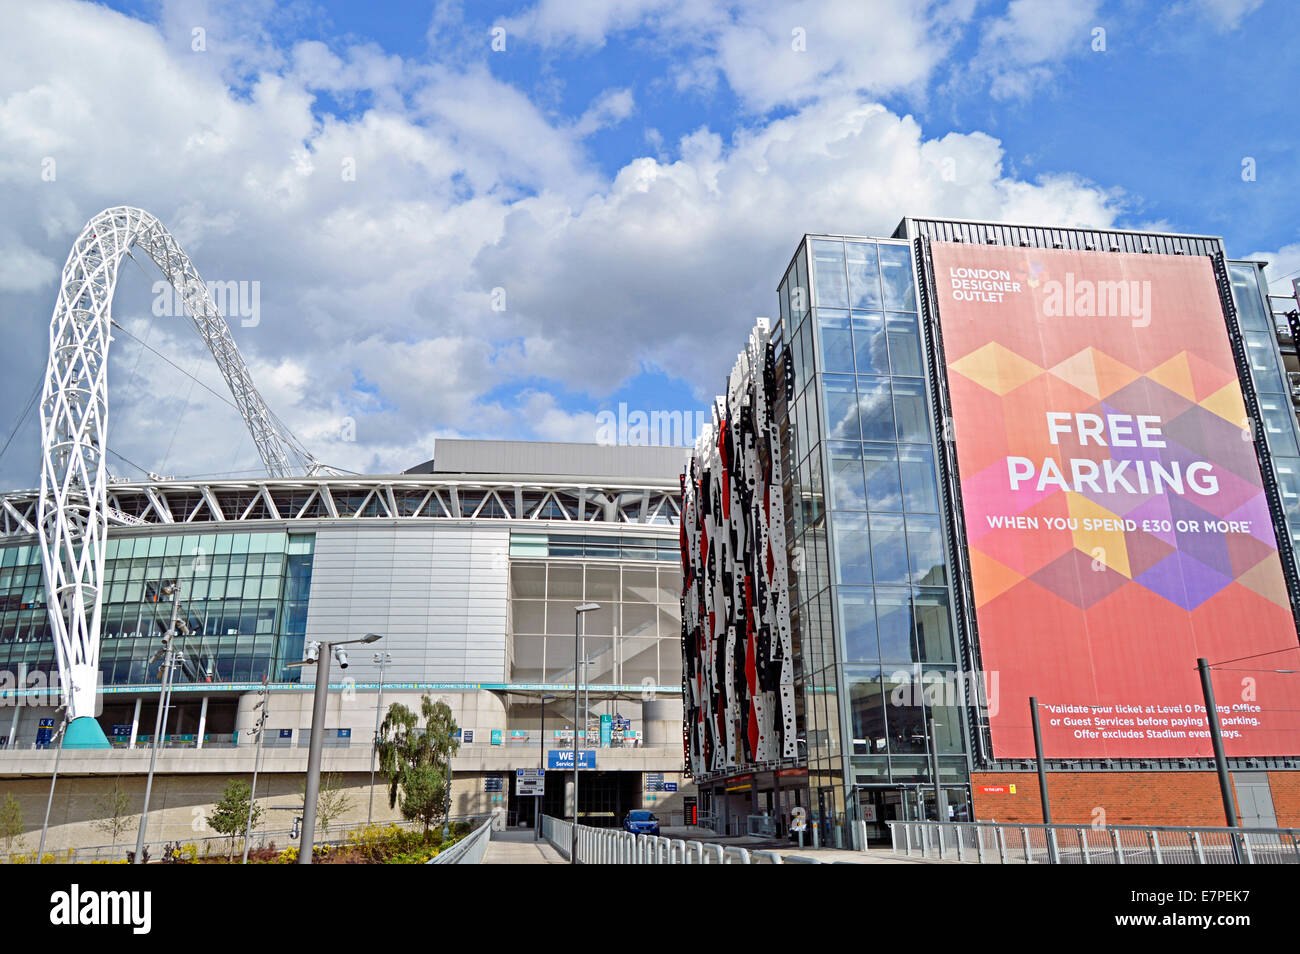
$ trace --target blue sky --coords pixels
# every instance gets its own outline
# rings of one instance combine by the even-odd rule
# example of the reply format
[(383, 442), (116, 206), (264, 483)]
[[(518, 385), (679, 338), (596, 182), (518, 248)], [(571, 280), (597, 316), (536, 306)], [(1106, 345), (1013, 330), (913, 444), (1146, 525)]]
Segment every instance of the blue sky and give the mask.
[[(1271, 258), (1274, 279), (1300, 273), (1297, 67), (1277, 39), (1300, 34), (1300, 6), (1280, 0), (1186, 0), (1168, 5), (1106, 0), (767, 3), (547, 0), (534, 3), (376, 3), (249, 0), (123, 0), (103, 5), (54, 0), (16, 6), (0, 50), (0, 203), (12, 212), (0, 225), (0, 302), (14, 346), (0, 358), (1, 444), (44, 365), (44, 335), (62, 261), (80, 226), (102, 207), (129, 202), (150, 209), (175, 231), (207, 279), (259, 282), (263, 313), (234, 332), (268, 401), (320, 458), (351, 469), (384, 473), (427, 459), (438, 436), (592, 440), (601, 410), (694, 410), (718, 390), (754, 316), (773, 312), (779, 272), (803, 231), (887, 233), (904, 214), (1161, 228), (1223, 235), (1233, 255)], [(128, 460), (171, 473), (227, 473), (257, 466), (235, 415), (126, 337), (114, 345), (111, 446)], [(150, 315), (150, 280), (124, 277), (114, 306), (118, 319), (208, 384), (221, 385), (191, 328)], [(34, 484), (38, 435), (30, 414), (0, 462), (6, 486)], [(62, 62), (41, 53), (55, 45), (80, 52)], [(38, 176), (50, 158), (60, 169), (55, 182)], [(337, 172), (351, 160), (355, 181)]]

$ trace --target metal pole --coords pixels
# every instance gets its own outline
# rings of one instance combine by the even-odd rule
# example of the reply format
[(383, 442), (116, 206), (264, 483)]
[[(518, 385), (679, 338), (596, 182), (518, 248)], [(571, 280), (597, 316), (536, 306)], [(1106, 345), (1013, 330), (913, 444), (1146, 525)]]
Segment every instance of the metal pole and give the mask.
[(59, 742), (47, 801), (47, 805), (37, 855), (37, 864), (43, 864), (43, 859), (50, 814), (51, 814), (52, 802), (56, 784), (63, 745), (64, 733), (67, 723), (67, 710), (65, 709), (64, 719), (59, 728)]
[(256, 798), (256, 789), (264, 729), (267, 716), (268, 692), (267, 687), (268, 677), (264, 675), (261, 693), (262, 697), (258, 722), (254, 730), (256, 737), (256, 744), (253, 776), (251, 785), (250, 796), (245, 828), (243, 854), (241, 864), (247, 864), (252, 817)]
[[(1050, 827), (1052, 821), (1044, 755), (1041, 734), (1038, 702), (1036, 697), (1030, 697), (1031, 718), (1033, 731), (1043, 824)], [(1044, 833), (1050, 862), (1054, 864), (1058, 861), (1055, 848), (1055, 842), (1052, 831), (1049, 827)]]
[(576, 864), (578, 836), (579, 776), (578, 734), (581, 679), (579, 666), (582, 614), (575, 611), (574, 721), (573, 732), (573, 818), (571, 840), (570, 863)]
[(936, 822), (942, 823), (944, 820), (942, 816), (943, 803), (938, 763), (937, 731), (932, 712), (927, 715), (929, 723), (929, 737), (931, 753), (931, 768), (933, 775), (933, 782), (936, 810)]
[(368, 826), (373, 820), (373, 804), (377, 749), (379, 740), (384, 684), (384, 675), (387, 661), (390, 657), (389, 653), (377, 654), (380, 665), (380, 680), (378, 692), (374, 737), (372, 741), (370, 776), (370, 786), (368, 816)]
[(545, 713), (546, 697), (544, 693), (541, 697), (541, 724), (539, 742), (539, 770), (542, 774), (543, 784), (543, 793), (537, 796), (537, 805), (535, 815), (535, 841), (540, 841), (544, 792), (545, 752)]
[(298, 864), (311, 864), (317, 811), (323, 738), (326, 714), (331, 644), (327, 642), (321, 642), (318, 650), (317, 669), (305, 791), (302, 831), (299, 849)]
[(154, 736), (152, 741), (150, 763), (147, 777), (144, 801), (138, 826), (136, 848), (132, 864), (143, 864), (143, 852), (157, 756), (162, 734), (165, 728), (166, 712), (169, 702), (173, 657), (173, 641), (177, 632), (180, 596), (179, 583), (173, 591), (173, 608), (171, 625), (164, 637), (164, 668), (159, 700), (159, 707), (156, 715)]
[[(1222, 800), (1227, 826), (1231, 828), (1238, 828), (1239, 824), (1234, 801), (1232, 784), (1223, 743), (1208, 660), (1203, 657), (1197, 661), (1212, 742)], [(1234, 832), (1231, 838), (1234, 860), (1240, 864), (1240, 850), (1236, 834)]]

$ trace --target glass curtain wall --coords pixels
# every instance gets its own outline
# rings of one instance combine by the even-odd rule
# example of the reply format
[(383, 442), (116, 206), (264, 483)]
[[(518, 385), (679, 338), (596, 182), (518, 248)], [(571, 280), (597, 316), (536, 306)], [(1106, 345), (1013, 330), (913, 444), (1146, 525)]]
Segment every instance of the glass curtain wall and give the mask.
[[(825, 708), (816, 742), (810, 729), (809, 753), (828, 778), (847, 761), (851, 780), (857, 784), (929, 782), (931, 746), (937, 744), (941, 778), (959, 784), (967, 778), (961, 698), (948, 688), (957, 685), (957, 654), (951, 625), (950, 588), (911, 251), (907, 244), (811, 236), (806, 242), (811, 271), (811, 312), (800, 317), (791, 305), (791, 348), (802, 356), (804, 437), (798, 444), (800, 483), (818, 503), (805, 511), (804, 545), (817, 549), (821, 570), (806, 576), (810, 590), (803, 608), (819, 638), (807, 654), (808, 684)], [(928, 711), (936, 723), (933, 742), (925, 728)]]
[(586, 601), (600, 603), (600, 609), (585, 615), (585, 652), (590, 661), (583, 682), (610, 685), (681, 685), (680, 569), (675, 568), (562, 560), (536, 561), (513, 560), (510, 571), (511, 626), (513, 653), (511, 680), (516, 683), (573, 683), (575, 607)]
[(1300, 543), (1300, 447), (1297, 443), (1297, 426), (1283, 361), (1276, 342), (1276, 331), (1271, 325), (1272, 319), (1262, 291), (1261, 266), (1253, 263), (1231, 263), (1229, 268), (1233, 297), (1255, 388), (1259, 401), (1263, 424), (1293, 547)]
[[(103, 685), (141, 684), (158, 681), (157, 666), (150, 663), (160, 647), (159, 638), (171, 621), (172, 598), (162, 590), (171, 581), (180, 581), (181, 609), (192, 632), (179, 643), (185, 661), (175, 677), (182, 682), (258, 681), (266, 672), (273, 681), (298, 681), (298, 669), (284, 669), (282, 664), (302, 657), (315, 535), (272, 532), (128, 536), (112, 536), (106, 548), (100, 668)], [(57, 671), (41, 575), (39, 548), (35, 544), (0, 548), (0, 669), (53, 672)]]

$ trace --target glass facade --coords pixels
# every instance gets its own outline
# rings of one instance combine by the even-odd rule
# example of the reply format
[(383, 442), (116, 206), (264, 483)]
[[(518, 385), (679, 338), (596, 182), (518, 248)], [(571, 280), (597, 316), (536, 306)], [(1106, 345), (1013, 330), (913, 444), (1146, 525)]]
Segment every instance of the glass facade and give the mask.
[(1295, 415), (1282, 357), (1277, 344), (1277, 330), (1272, 325), (1273, 319), (1265, 303), (1260, 264), (1243, 262), (1229, 264), (1232, 292), (1252, 377), (1259, 402), (1262, 422), (1293, 547), (1300, 543), (1300, 449)]
[[(788, 534), (791, 551), (793, 622), (802, 642), (802, 708), (814, 805), (830, 824), (841, 811), (845, 784), (917, 784), (931, 781), (931, 755), (938, 756), (944, 782), (966, 782), (964, 711), (959, 700), (939, 697), (921, 687), (956, 683), (958, 658), (952, 624), (950, 584), (911, 250), (907, 243), (810, 235), (801, 246), (779, 287), (783, 345), (791, 354), (795, 384), (785, 420)], [(926, 714), (934, 716), (934, 739), (926, 730)]]
[[(273, 681), (298, 682), (299, 669), (285, 669), (283, 663), (302, 658), (315, 535), (268, 531), (192, 534), (112, 535), (106, 546), (100, 666), (102, 685), (138, 685), (158, 681), (157, 665), (152, 662), (171, 617), (171, 598), (161, 591), (166, 584), (179, 580), (182, 612), (192, 632), (179, 643), (185, 659), (175, 678), (181, 682), (255, 681), (267, 673)], [(57, 669), (42, 581), (39, 549), (34, 543), (0, 548), (0, 670), (54, 673)]]
[(571, 560), (533, 561), (512, 560), (510, 571), (510, 606), (512, 655), (510, 678), (513, 683), (573, 683), (575, 608), (584, 601), (598, 602), (600, 609), (584, 615), (585, 651), (590, 662), (583, 680), (592, 684), (680, 686), (682, 677), (680, 598), (681, 576), (679, 567)]

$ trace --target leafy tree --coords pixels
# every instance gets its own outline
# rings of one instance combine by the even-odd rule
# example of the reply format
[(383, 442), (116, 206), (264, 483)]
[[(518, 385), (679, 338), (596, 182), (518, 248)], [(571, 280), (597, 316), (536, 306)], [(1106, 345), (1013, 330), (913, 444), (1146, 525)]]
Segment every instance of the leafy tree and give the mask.
[(21, 805), (11, 793), (7, 793), (4, 799), (0, 804), (0, 839), (4, 842), (6, 855), (12, 864), (15, 841), (19, 839), (25, 830)]
[[(340, 779), (336, 775), (328, 774), (322, 777), (318, 791), (317, 810), (317, 823), (326, 838), (331, 825), (338, 819), (352, 810), (355, 804), (353, 799), (344, 788)], [(306, 786), (304, 781), (302, 791), (305, 806)]]
[(238, 779), (230, 779), (224, 789), (221, 799), (207, 818), (208, 824), (218, 833), (229, 836), (230, 841), (228, 860), (233, 857), (236, 836), (242, 835), (249, 817), (250, 801), (252, 801), (252, 828), (257, 825), (261, 816), (261, 809), (252, 798), (251, 787), (248, 782)]
[(380, 768), (388, 782), (390, 807), (399, 806), (404, 818), (421, 821), (426, 839), (432, 825), (446, 816), (452, 779), (451, 759), (458, 750), (457, 728), (451, 708), (441, 700), (435, 702), (426, 694), (421, 699), (421, 712), (426, 726), (419, 728), (420, 717), (399, 702), (392, 704), (381, 726), (377, 745)]
[(94, 808), (97, 818), (91, 822), (92, 827), (108, 835), (113, 845), (117, 844), (122, 834), (134, 827), (137, 822), (133, 809), (132, 799), (120, 786), (120, 780), (115, 780), (111, 788), (94, 799)]

